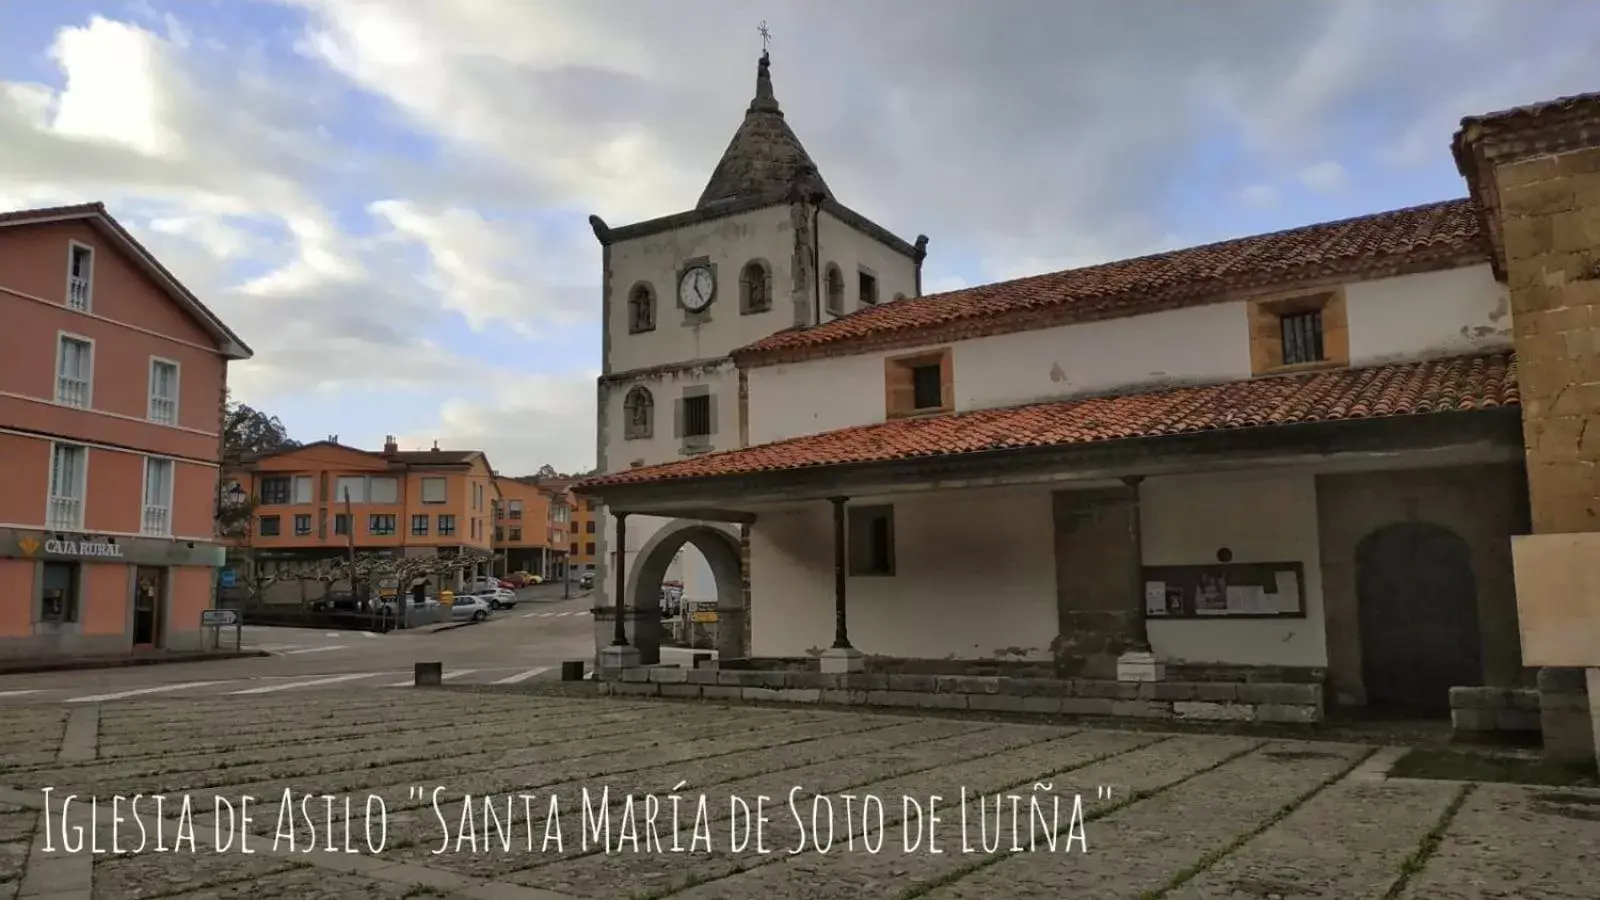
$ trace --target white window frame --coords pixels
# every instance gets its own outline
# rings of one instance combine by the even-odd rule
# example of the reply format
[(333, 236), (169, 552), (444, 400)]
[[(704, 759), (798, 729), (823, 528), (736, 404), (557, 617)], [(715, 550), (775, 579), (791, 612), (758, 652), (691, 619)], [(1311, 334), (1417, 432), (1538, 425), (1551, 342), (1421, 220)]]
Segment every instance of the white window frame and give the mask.
[[(141, 494), (141, 534), (146, 536), (163, 537), (170, 537), (172, 533), (173, 499), (175, 492), (176, 462), (169, 457), (145, 456), (143, 486)], [(165, 464), (168, 476), (163, 497), (157, 498), (162, 502), (157, 504), (150, 503), (150, 481), (152, 464)], [(153, 530), (151, 526), (152, 513), (157, 511), (165, 514), (155, 516), (160, 524)]]
[[(150, 422), (178, 427), (180, 420), (180, 399), (181, 365), (178, 361), (153, 355), (150, 360), (149, 375), (147, 416)], [(156, 374), (158, 367), (163, 365), (170, 366), (173, 371), (171, 398), (159, 397), (156, 393), (157, 378)], [(171, 400), (171, 420), (167, 421), (157, 418), (156, 407), (158, 400), (164, 401)]]
[[(86, 518), (86, 499), (88, 482), (89, 446), (70, 442), (52, 442), (49, 463), (50, 468), (47, 478), (46, 528), (53, 530), (83, 531)], [(55, 481), (57, 455), (62, 448), (80, 451), (82, 464), (79, 471), (76, 485), (72, 486), (76, 491), (76, 495), (58, 493)], [(77, 502), (75, 523), (63, 523), (51, 515), (57, 500), (68, 500)]]
[[(314, 475), (292, 475), (290, 479), (289, 505), (304, 505), (314, 503), (316, 487)], [(298, 489), (302, 483), (306, 485), (305, 499), (300, 499), (300, 493)]]
[[(58, 404), (72, 408), (93, 409), (93, 399), (95, 359), (95, 342), (93, 338), (59, 329), (57, 341), (57, 351), (55, 355), (55, 378), (54, 401)], [(85, 403), (81, 406), (65, 402), (62, 398), (61, 383), (64, 376), (62, 372), (63, 352), (65, 343), (69, 340), (88, 344), (88, 371), (85, 378)]]
[[(440, 476), (423, 476), (420, 480), (420, 492), (421, 502), (425, 504), (443, 504), (448, 502), (448, 478)], [(428, 488), (431, 482), (436, 482), (440, 487), (440, 495), (438, 499), (429, 499), (429, 492)]]
[[(96, 255), (94, 247), (74, 240), (69, 240), (66, 264), (66, 286), (65, 307), (82, 312), (89, 313), (93, 311), (94, 278)], [(80, 307), (73, 303), (72, 292), (74, 275), (72, 271), (74, 258), (79, 250), (87, 251), (88, 259), (88, 275), (84, 278), (85, 286), (84, 304)]]

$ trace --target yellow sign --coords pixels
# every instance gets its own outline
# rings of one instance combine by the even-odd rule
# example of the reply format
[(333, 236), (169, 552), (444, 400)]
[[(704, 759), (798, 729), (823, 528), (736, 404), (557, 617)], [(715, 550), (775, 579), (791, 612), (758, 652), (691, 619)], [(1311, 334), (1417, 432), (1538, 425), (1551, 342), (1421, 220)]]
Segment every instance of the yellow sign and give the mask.
[(40, 542), (30, 537), (22, 539), (17, 543), (24, 556), (33, 556), (40, 546)]
[(718, 613), (714, 610), (708, 611), (695, 611), (690, 613), (690, 621), (696, 623), (715, 623), (718, 619)]

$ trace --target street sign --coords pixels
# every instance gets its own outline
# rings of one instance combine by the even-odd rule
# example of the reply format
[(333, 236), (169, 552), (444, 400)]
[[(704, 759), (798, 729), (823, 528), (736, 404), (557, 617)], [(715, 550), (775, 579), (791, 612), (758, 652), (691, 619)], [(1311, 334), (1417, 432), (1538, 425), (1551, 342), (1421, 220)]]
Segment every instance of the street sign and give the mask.
[(232, 569), (225, 569), (220, 572), (219, 581), (221, 587), (226, 588), (233, 588), (236, 584), (236, 572)]
[(239, 625), (239, 611), (231, 609), (207, 609), (202, 612), (201, 627), (219, 627)]
[(694, 623), (714, 623), (718, 621), (718, 616), (715, 602), (695, 602), (690, 605), (689, 620)]

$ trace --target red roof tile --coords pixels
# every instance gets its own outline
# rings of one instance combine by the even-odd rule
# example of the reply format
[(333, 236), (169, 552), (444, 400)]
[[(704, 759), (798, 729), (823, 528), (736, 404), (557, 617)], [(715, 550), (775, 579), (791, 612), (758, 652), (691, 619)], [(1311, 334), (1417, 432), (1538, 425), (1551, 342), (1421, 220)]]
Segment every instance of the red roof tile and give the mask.
[(1514, 359), (1507, 353), (1311, 373), (1125, 395), (1096, 397), (901, 420), (843, 429), (620, 472), (587, 480), (577, 489), (782, 471), (1024, 448), (1039, 448), (1288, 424), (1378, 418), (1520, 405)]
[(735, 352), (742, 362), (777, 361), (794, 356), (814, 355), (819, 347), (842, 350), (925, 334), (940, 341), (943, 330), (978, 320), (1007, 324), (984, 333), (999, 333), (1075, 321), (1130, 315), (1214, 300), (1231, 290), (1285, 286), (1324, 277), (1369, 275), (1388, 266), (1424, 268), (1453, 264), (1465, 257), (1489, 259), (1473, 201), (1460, 199), (1227, 241), (1148, 256), (882, 304), (820, 325), (779, 332)]

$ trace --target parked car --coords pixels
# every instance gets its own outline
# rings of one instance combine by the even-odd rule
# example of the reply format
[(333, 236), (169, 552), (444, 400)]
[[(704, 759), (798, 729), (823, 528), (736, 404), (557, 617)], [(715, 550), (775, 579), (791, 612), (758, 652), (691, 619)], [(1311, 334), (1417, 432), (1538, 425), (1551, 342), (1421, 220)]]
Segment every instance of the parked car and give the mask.
[(594, 573), (583, 573), (579, 580), (579, 587), (585, 589), (592, 589), (594, 585)]
[(515, 607), (518, 601), (514, 591), (502, 588), (498, 588), (491, 591), (474, 591), (469, 596), (480, 598), (487, 602), (492, 610), (511, 609)]
[[(437, 609), (441, 604), (435, 596), (427, 596), (419, 603), (409, 592), (406, 596), (407, 609), (412, 610), (428, 610)], [(396, 614), (397, 608), (394, 598), (380, 601), (376, 608), (381, 612), (392, 615)]]
[(484, 596), (475, 594), (459, 594), (454, 597), (452, 607), (452, 618), (456, 620), (470, 620), (476, 622), (480, 622), (488, 618), (492, 611), (489, 602)]
[(544, 580), (542, 576), (538, 574), (524, 570), (509, 574), (506, 580), (513, 582), (517, 587), (542, 584)]
[(309, 603), (309, 610), (320, 612), (354, 612), (359, 610), (359, 602), (353, 593), (348, 591), (330, 591), (321, 599)]

